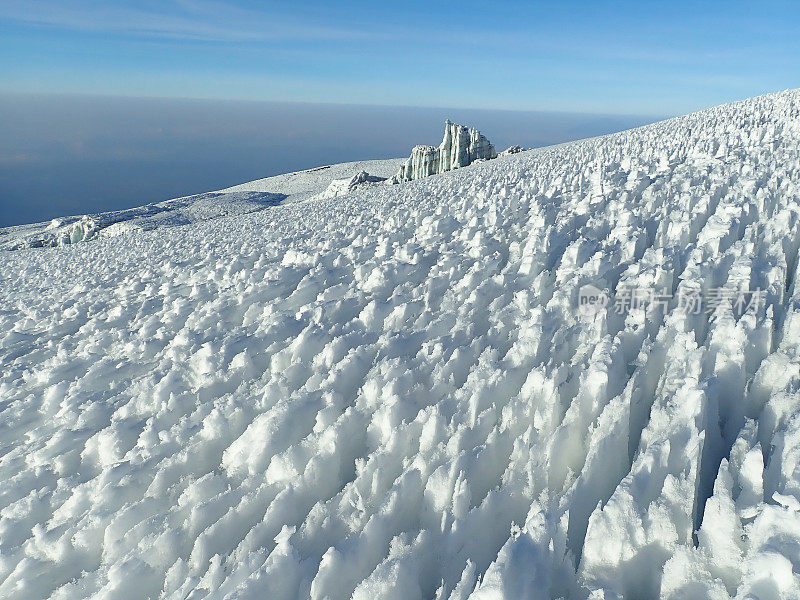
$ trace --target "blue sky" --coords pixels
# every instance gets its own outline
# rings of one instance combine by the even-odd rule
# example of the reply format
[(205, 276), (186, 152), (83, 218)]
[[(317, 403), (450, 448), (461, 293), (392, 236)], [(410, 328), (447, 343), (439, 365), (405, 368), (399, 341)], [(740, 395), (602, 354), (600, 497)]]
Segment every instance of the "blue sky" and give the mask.
[(797, 2), (533, 2), (477, 1), (443, 2), (408, 0), (401, 2), (220, 2), (212, 0), (168, 0), (129, 2), (114, 0), (0, 0), (0, 92), (101, 94), (506, 109), (675, 115), (731, 100), (800, 85), (800, 6)]

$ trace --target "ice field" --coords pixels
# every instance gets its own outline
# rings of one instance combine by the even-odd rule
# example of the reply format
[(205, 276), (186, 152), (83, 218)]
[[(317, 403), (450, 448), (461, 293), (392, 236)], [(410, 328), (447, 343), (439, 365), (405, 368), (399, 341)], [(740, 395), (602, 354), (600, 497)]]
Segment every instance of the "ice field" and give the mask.
[[(393, 599), (800, 599), (800, 292), (796, 287), (800, 238), (800, 90), (730, 104), (613, 135), (512, 155), (400, 185), (375, 186), (336, 198), (282, 202), (247, 213), (123, 231), (63, 247), (0, 251), (0, 599)], [(626, 289), (659, 290), (665, 301), (619, 311), (612, 302), (587, 315), (577, 310), (585, 284), (619, 299)], [(718, 290), (758, 290), (763, 300), (743, 311), (723, 301), (711, 312), (686, 310), (680, 299), (694, 293), (709, 301)], [(284, 193), (262, 181), (233, 188), (228, 193)]]
[(0, 251), (59, 246), (91, 240), (97, 237), (169, 227), (182, 226), (229, 216), (252, 213), (277, 204), (307, 200), (324, 194), (326, 187), (336, 177), (350, 178), (366, 168), (387, 179), (402, 164), (402, 159), (385, 159), (344, 163), (317, 167), (312, 169), (269, 177), (217, 191), (183, 197), (133, 208), (94, 214), (59, 218), (46, 222), (0, 228)]

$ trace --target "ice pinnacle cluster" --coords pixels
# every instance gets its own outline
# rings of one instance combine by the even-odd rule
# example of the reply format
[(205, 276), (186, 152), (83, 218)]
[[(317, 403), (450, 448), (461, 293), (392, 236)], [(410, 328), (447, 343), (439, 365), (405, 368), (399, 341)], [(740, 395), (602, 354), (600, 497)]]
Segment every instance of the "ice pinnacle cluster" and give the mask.
[(413, 180), (448, 171), (461, 167), (466, 166), (479, 159), (493, 159), (498, 155), (490, 141), (476, 129), (453, 123), (446, 119), (443, 140), (438, 147), (423, 145), (414, 146), (410, 158), (401, 167), (392, 180), (396, 183)]

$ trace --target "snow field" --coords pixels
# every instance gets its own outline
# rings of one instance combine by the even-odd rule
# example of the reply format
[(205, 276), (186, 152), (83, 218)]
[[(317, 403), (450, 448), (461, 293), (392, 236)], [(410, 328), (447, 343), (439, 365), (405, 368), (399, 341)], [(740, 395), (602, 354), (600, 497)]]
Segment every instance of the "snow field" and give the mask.
[[(76, 245), (0, 254), (0, 581), (0, 598), (338, 599), (795, 598), (800, 596), (800, 302), (795, 286), (800, 230), (800, 93), (785, 91), (614, 135), (516, 155), (423, 180), (191, 224), (107, 237)], [(588, 321), (575, 310), (578, 290), (588, 282), (611, 293), (626, 286), (709, 290), (725, 285), (765, 289), (765, 302), (756, 313), (687, 314), (676, 305), (618, 315), (609, 308)]]
[(368, 168), (384, 177), (391, 176), (403, 159), (384, 159), (336, 164), (261, 179), (218, 191), (182, 197), (132, 208), (89, 215), (65, 217), (48, 222), (0, 228), (0, 251), (12, 251), (22, 249), (61, 246), (91, 240), (99, 236), (118, 235), (131, 232), (135, 233), (154, 229), (189, 225), (194, 223), (260, 211), (280, 203), (303, 201), (324, 193), (328, 185), (333, 183), (336, 177), (343, 177), (348, 181)]

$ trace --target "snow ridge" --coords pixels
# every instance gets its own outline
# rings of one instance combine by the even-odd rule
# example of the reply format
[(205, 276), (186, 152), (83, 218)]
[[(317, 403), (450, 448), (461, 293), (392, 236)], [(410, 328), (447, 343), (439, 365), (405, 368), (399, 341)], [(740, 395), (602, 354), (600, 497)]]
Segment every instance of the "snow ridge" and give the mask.
[[(800, 91), (764, 96), (601, 138), (516, 154), (438, 177), (341, 196), (81, 244), (0, 254), (0, 500), (0, 598), (55, 598), (486, 599), (797, 598), (800, 594), (800, 294), (796, 286), (800, 237)], [(579, 291), (587, 282), (612, 295), (630, 287), (666, 289), (672, 297), (665, 307), (618, 313), (610, 305), (588, 319), (575, 310)], [(712, 314), (681, 311), (678, 293), (726, 286), (765, 290), (764, 304), (741, 316), (726, 306)]]

